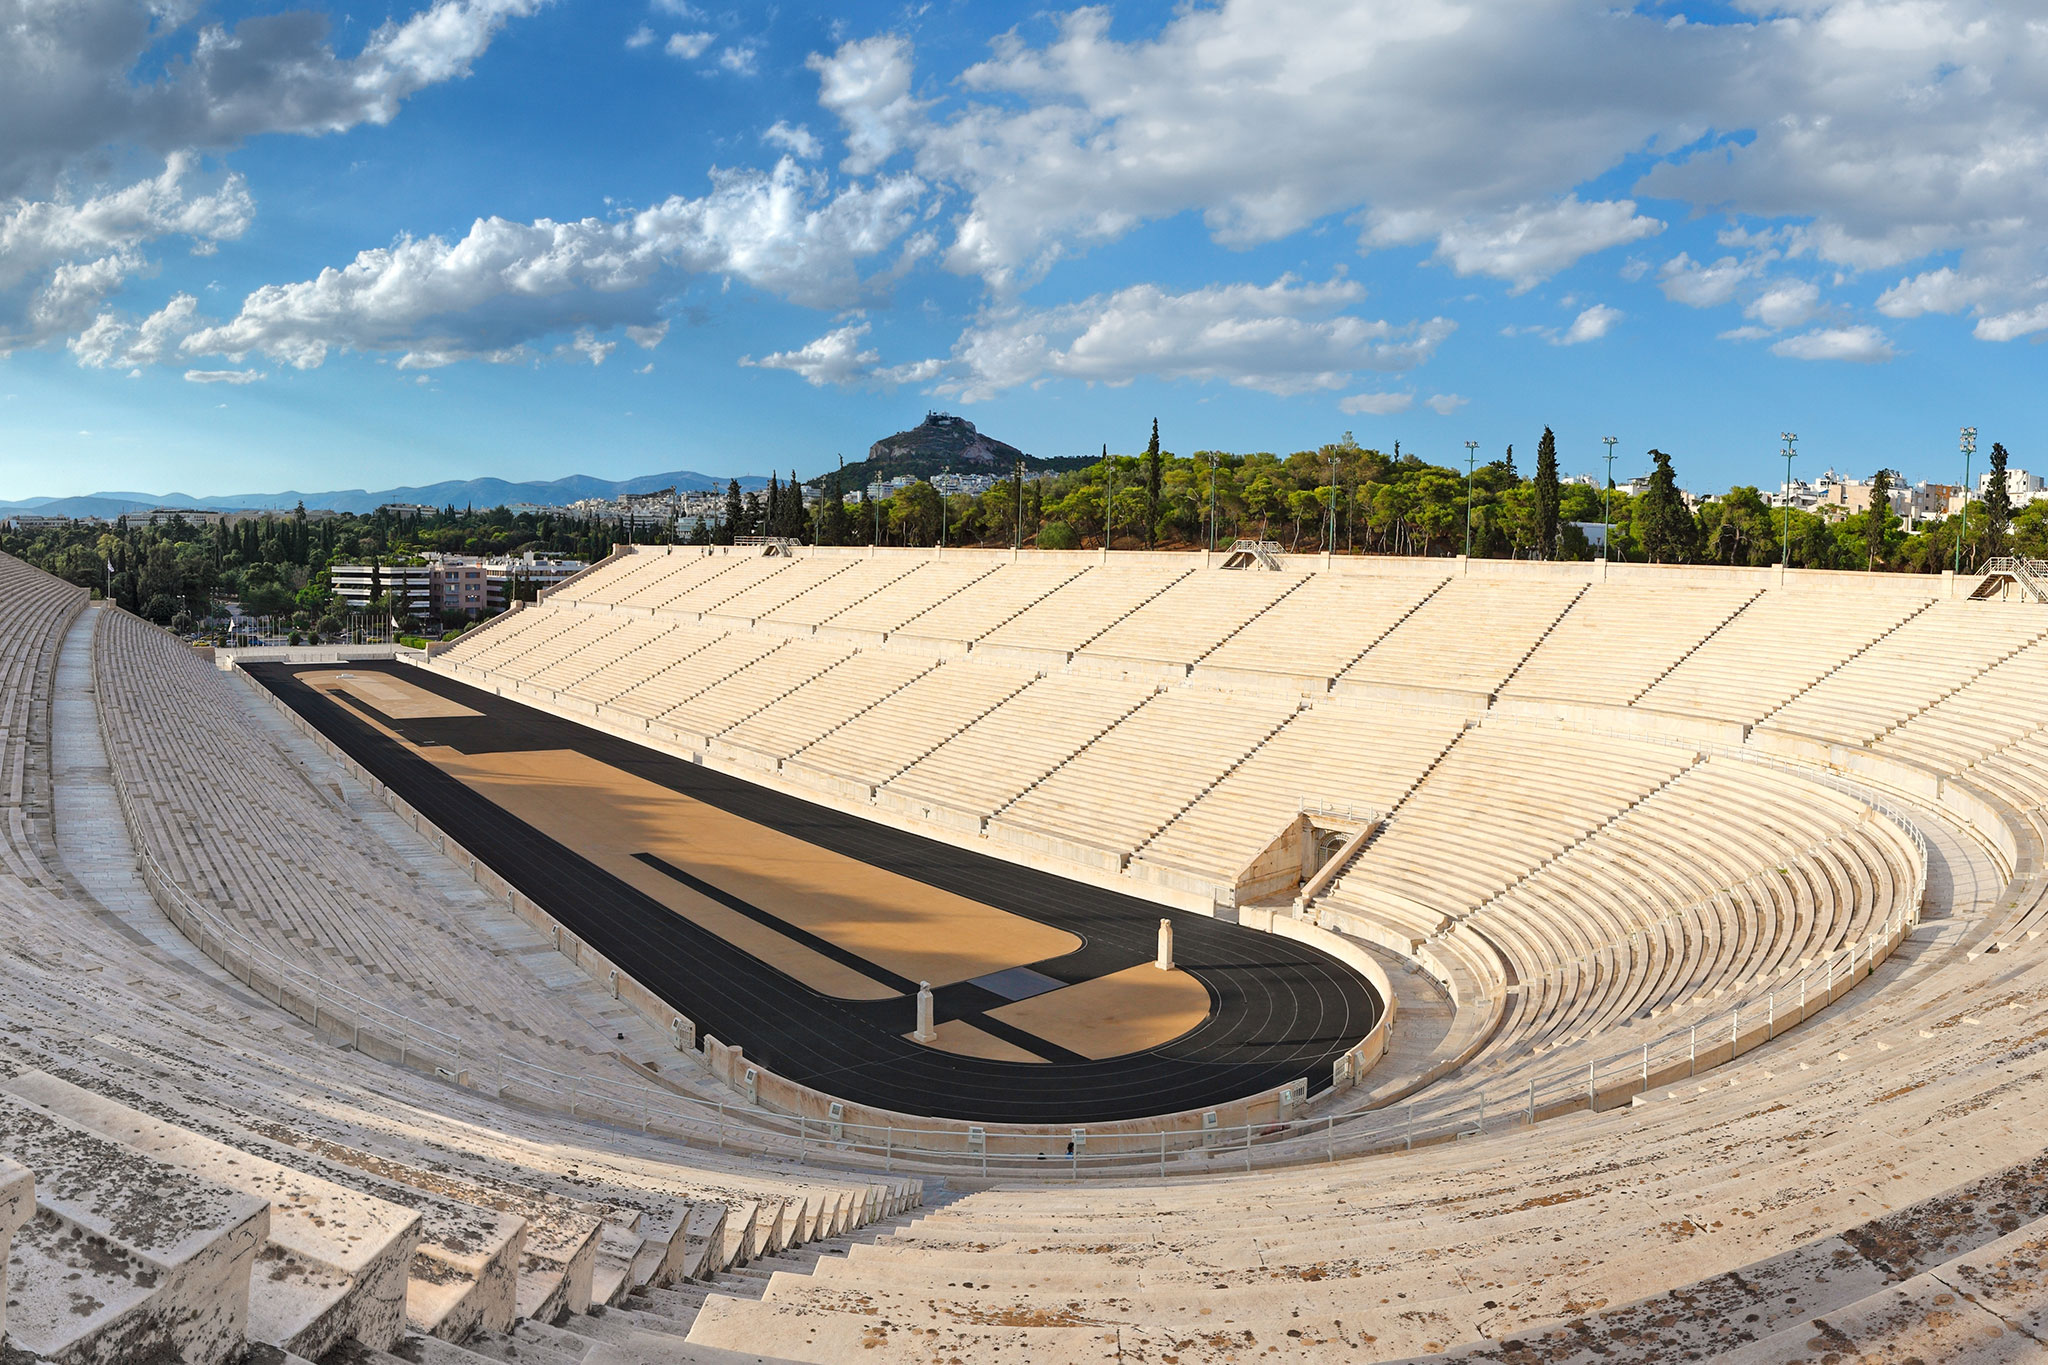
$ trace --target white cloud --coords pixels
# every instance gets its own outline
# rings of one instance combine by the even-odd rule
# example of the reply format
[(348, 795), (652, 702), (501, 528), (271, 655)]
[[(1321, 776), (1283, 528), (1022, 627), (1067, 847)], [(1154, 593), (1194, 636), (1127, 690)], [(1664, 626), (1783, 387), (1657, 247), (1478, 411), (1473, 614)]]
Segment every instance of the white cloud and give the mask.
[(1756, 264), (1738, 261), (1734, 256), (1724, 257), (1709, 266), (1696, 262), (1684, 251), (1661, 267), (1658, 285), (1668, 299), (1697, 308), (1718, 307), (1730, 302), (1741, 288), (1756, 273)]
[(17, 200), (0, 205), (0, 354), (76, 334), (129, 278), (150, 268), (144, 248), (163, 236), (184, 236), (197, 245), (241, 236), (253, 218), (254, 204), (241, 177), (230, 173), (209, 193), (189, 194), (185, 182), (192, 171), (193, 157), (173, 154), (161, 175), (82, 200)]
[(1455, 394), (1448, 393), (1433, 395), (1427, 401), (1427, 406), (1440, 415), (1448, 417), (1470, 402), (1468, 398)]
[(1408, 411), (1413, 405), (1415, 396), (1412, 392), (1404, 393), (1372, 393), (1352, 395), (1341, 399), (1338, 404), (1339, 410), (1348, 415), (1390, 416)]
[(1801, 360), (1836, 360), (1860, 363), (1877, 363), (1891, 360), (1896, 354), (1888, 338), (1874, 326), (1860, 325), (1851, 327), (1818, 329), (1780, 341), (1771, 348), (1774, 355)]
[(1992, 341), (2008, 341), (2048, 329), (2048, 301), (2028, 308), (1982, 317), (1972, 332), (1978, 339)]
[(652, 8), (657, 12), (663, 13), (684, 21), (701, 20), (705, 17), (704, 12), (686, 0), (653, 0)]
[(1625, 315), (1622, 311), (1603, 304), (1595, 304), (1580, 312), (1571, 325), (1561, 336), (1552, 339), (1554, 344), (1566, 346), (1602, 339)]
[(1485, 274), (1510, 281), (1519, 294), (1585, 257), (1601, 250), (1657, 234), (1666, 226), (1659, 220), (1638, 214), (1633, 200), (1584, 202), (1571, 195), (1555, 203), (1525, 204), (1504, 213), (1477, 216), (1447, 225), (1423, 228), (1424, 215), (1379, 215), (1366, 237), (1367, 244), (1384, 244), (1436, 235), (1436, 257), (1449, 263), (1459, 276)]
[(1455, 328), (1441, 317), (1402, 325), (1362, 319), (1342, 310), (1362, 298), (1363, 289), (1345, 279), (1307, 285), (1285, 275), (1270, 286), (1219, 285), (1175, 295), (1148, 284), (1041, 310), (1012, 305), (988, 310), (961, 334), (948, 357), (883, 368), (879, 353), (866, 344), (867, 322), (840, 327), (797, 350), (740, 362), (750, 366), (791, 370), (815, 385), (931, 383), (934, 391), (976, 403), (1013, 388), (1063, 378), (1119, 386), (1144, 378), (1226, 383), (1283, 395), (1343, 388), (1359, 370), (1400, 371), (1422, 364)]
[(1747, 325), (1718, 333), (1717, 339), (1734, 342), (1744, 342), (1760, 340), (1776, 335), (1774, 329), (1752, 325)]
[(1929, 313), (1952, 314), (1978, 303), (2000, 291), (1997, 282), (1988, 278), (1964, 275), (1952, 267), (1942, 267), (1900, 281), (1881, 295), (1876, 304), (1879, 311), (1890, 317), (1908, 319)]
[(869, 174), (885, 163), (918, 127), (923, 107), (911, 97), (912, 59), (910, 44), (901, 38), (886, 36), (845, 44), (830, 57), (813, 54), (806, 65), (820, 76), (819, 104), (842, 122), (848, 154), (840, 166), (850, 174)]
[(406, 237), (296, 283), (265, 286), (246, 296), (237, 315), (224, 323), (192, 329), (179, 350), (185, 356), (259, 354), (302, 369), (319, 366), (333, 348), (403, 353), (404, 368), (429, 368), (466, 359), (517, 360), (525, 346), (551, 334), (634, 326), (658, 342), (659, 307), (683, 275), (723, 275), (812, 307), (842, 307), (861, 293), (860, 263), (888, 249), (915, 221), (924, 187), (909, 175), (833, 191), (824, 177), (785, 159), (771, 172), (737, 171), (716, 173), (712, 192), (695, 200), (678, 197), (622, 217), (569, 222), (478, 219), (461, 240)]
[(140, 324), (129, 324), (111, 313), (103, 313), (68, 343), (81, 364), (97, 368), (130, 368), (166, 361), (179, 341), (192, 329), (197, 313), (197, 299), (190, 294), (180, 294)]
[(674, 33), (665, 41), (664, 50), (669, 56), (684, 60), (693, 60), (701, 56), (715, 40), (715, 35), (707, 31), (689, 33)]
[(757, 69), (757, 49), (751, 42), (726, 47), (719, 55), (718, 64), (722, 69), (742, 75), (754, 75)]
[(232, 27), (208, 23), (193, 32), (183, 55), (166, 55), (205, 9), (196, 4), (146, 0), (75, 0), (70, 4), (21, 3), (0, 10), (0, 122), (0, 194), (9, 194), (107, 146), (137, 146), (165, 154), (187, 148), (223, 148), (264, 132), (327, 133), (390, 121), (407, 98), (429, 86), (462, 77), (509, 20), (536, 12), (547, 0), (445, 0), (373, 29), (354, 58), (337, 58), (330, 44), (325, 15), (311, 10), (251, 15)]
[(864, 321), (833, 330), (797, 350), (770, 354), (757, 361), (746, 355), (738, 362), (743, 366), (786, 370), (797, 374), (813, 385), (894, 387), (900, 384), (925, 382), (937, 376), (944, 362), (930, 359), (896, 367), (880, 366), (880, 353), (864, 344), (871, 325)]
[(616, 348), (618, 343), (614, 341), (599, 342), (591, 329), (584, 328), (577, 331), (571, 341), (558, 349), (558, 354), (577, 354), (587, 359), (593, 367), (601, 366)]
[(659, 323), (649, 326), (627, 325), (624, 330), (629, 340), (642, 349), (651, 350), (657, 348), (667, 335), (670, 323), (664, 318)]
[(190, 369), (184, 373), (185, 382), (206, 385), (222, 384), (241, 386), (260, 381), (267, 377), (263, 372), (235, 369), (215, 370)]
[(805, 125), (791, 125), (785, 120), (778, 120), (762, 134), (763, 141), (780, 147), (801, 160), (814, 160), (822, 153), (822, 143)]
[[(1744, 3), (1750, 22), (1690, 23), (1661, 6), (1570, 0), (1484, 5), (1438, 0), (1216, 0), (1115, 38), (1107, 6), (1066, 11), (1044, 41), (1011, 32), (944, 97), (915, 103), (911, 46), (899, 36), (869, 38), (815, 59), (824, 107), (840, 117), (855, 171), (907, 150), (921, 175), (964, 194), (944, 257), (949, 267), (1013, 290), (1077, 251), (1176, 215), (1198, 213), (1217, 242), (1243, 246), (1289, 236), (1333, 215), (1354, 215), (1367, 246), (1434, 241), (1435, 255), (1461, 273), (1497, 276), (1523, 289), (1589, 253), (1642, 238), (1662, 226), (1632, 206), (1646, 194), (1736, 218), (1728, 241), (1739, 253), (1663, 279), (1674, 300), (1703, 308), (1735, 302), (1768, 258), (1806, 255), (1853, 274), (1955, 251), (1960, 272), (1991, 283), (1979, 303), (1987, 314), (2025, 313), (2048, 259), (2048, 30), (2035, 7), (1984, 0), (1808, 0)], [(1641, 164), (1628, 198), (1579, 199), (1587, 184)]]
[(1226, 383), (1283, 395), (1344, 388), (1358, 370), (1406, 370), (1425, 362), (1456, 327), (1443, 317), (1405, 324), (1368, 320), (1341, 310), (1363, 297), (1362, 287), (1343, 279), (1308, 285), (1285, 275), (1271, 285), (1219, 285), (1173, 295), (1149, 283), (1043, 310), (1009, 306), (988, 311), (956, 341), (940, 390), (976, 402), (1004, 390), (1057, 377), (1120, 385), (1141, 377)]
[(1818, 286), (1808, 281), (1780, 280), (1772, 283), (1744, 309), (1744, 315), (1755, 320), (1768, 329), (1776, 330), (1797, 327), (1812, 319), (1820, 310), (1820, 292)]
[(626, 39), (625, 46), (630, 50), (636, 50), (650, 45), (656, 41), (657, 35), (649, 25), (642, 23)]

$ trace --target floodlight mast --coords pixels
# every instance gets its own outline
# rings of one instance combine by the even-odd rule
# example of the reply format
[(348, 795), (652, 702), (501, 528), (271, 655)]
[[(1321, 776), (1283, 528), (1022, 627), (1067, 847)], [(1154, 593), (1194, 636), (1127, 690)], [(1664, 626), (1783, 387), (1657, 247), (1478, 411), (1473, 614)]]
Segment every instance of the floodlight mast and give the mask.
[(1604, 495), (1602, 558), (1611, 559), (1611, 506), (1613, 486), (1612, 471), (1612, 463), (1615, 458), (1614, 449), (1618, 439), (1612, 436), (1602, 437), (1603, 442), (1607, 448), (1605, 456), (1607, 474)]
[(1472, 507), (1477, 441), (1468, 441), (1464, 443), (1468, 451), (1468, 485), (1465, 514), (1465, 557), (1469, 560), (1471, 552)]
[(1967, 514), (1970, 486), (1970, 465), (1976, 446), (1977, 428), (1965, 426), (1960, 431), (1960, 448), (1965, 460), (1965, 476), (1962, 486), (1962, 504), (1956, 532), (1954, 556), (1954, 570), (1959, 575), (1961, 570), (1961, 552), (1963, 539), (1967, 529)]
[(1785, 523), (1783, 557), (1781, 563), (1782, 568), (1790, 569), (1790, 547), (1792, 483), (1792, 462), (1796, 456), (1796, 443), (1799, 438), (1796, 433), (1782, 432), (1781, 437), (1784, 443), (1783, 455), (1787, 463), (1787, 470), (1782, 499)]

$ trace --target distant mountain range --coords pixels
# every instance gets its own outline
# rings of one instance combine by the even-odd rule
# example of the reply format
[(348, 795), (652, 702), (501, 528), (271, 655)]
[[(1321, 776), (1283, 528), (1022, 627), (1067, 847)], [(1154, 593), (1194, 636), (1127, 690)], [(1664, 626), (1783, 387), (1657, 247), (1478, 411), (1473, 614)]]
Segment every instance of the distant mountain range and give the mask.
[[(263, 509), (289, 510), (302, 501), (307, 508), (366, 514), (387, 503), (411, 503), (481, 509), (521, 502), (560, 506), (583, 498), (608, 498), (673, 486), (683, 491), (722, 490), (730, 481), (691, 471), (677, 471), (614, 481), (580, 475), (544, 482), (514, 482), (489, 478), (372, 491), (352, 490), (306, 493), (295, 491), (255, 494), (232, 494), (200, 498), (181, 493), (154, 494), (116, 491), (64, 498), (35, 497), (16, 501), (0, 500), (0, 511), (32, 511), (47, 515), (115, 517), (163, 507), (218, 510)], [(746, 475), (738, 479), (743, 491), (765, 487), (767, 478)]]

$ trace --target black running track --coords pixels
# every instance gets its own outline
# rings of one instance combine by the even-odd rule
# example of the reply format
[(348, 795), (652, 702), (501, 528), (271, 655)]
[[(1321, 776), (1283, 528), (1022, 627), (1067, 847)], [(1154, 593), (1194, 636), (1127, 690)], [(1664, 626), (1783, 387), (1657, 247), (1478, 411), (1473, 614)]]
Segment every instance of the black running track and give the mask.
[[(1375, 991), (1351, 969), (1306, 945), (1023, 867), (826, 808), (591, 729), (425, 670), (397, 664), (349, 663), (352, 672), (386, 671), (482, 713), (482, 717), (383, 720), (413, 744), (449, 744), (465, 753), (568, 749), (831, 851), (1078, 935), (1084, 946), (1070, 954), (1030, 965), (1030, 971), (1070, 985), (1153, 960), (1160, 917), (1174, 922), (1176, 965), (1202, 982), (1211, 996), (1210, 1018), (1182, 1037), (1145, 1051), (1094, 1062), (1002, 1025), (982, 1012), (1014, 999), (1013, 982), (961, 983), (935, 990), (936, 1019), (963, 1018), (1048, 1060), (1040, 1065), (955, 1056), (913, 1043), (914, 994), (855, 1002), (821, 994), (679, 915), (529, 825), (298, 680), (298, 672), (335, 665), (248, 664), (250, 674), (456, 841), (710, 1035), (742, 1046), (748, 1059), (790, 1080), (862, 1104), (935, 1117), (1017, 1123), (1098, 1123), (1212, 1106), (1307, 1078), (1313, 1091), (1328, 1086), (1333, 1060), (1368, 1032), (1382, 1012)], [(819, 948), (801, 931), (659, 860), (648, 860), (667, 874)], [(860, 971), (914, 993), (883, 968), (853, 959)]]

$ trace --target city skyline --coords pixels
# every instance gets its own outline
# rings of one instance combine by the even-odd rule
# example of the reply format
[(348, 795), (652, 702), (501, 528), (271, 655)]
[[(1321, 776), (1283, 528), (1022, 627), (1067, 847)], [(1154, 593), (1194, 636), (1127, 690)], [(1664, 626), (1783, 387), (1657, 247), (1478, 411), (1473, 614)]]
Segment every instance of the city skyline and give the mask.
[(2035, 342), (2048, 333), (2048, 240), (2038, 176), (2048, 35), (1991, 3), (1434, 4), (1119, 6), (1046, 12), (1015, 5), (712, 11), (674, 0), (599, 9), (573, 0), (436, 0), (387, 11), (260, 4), (161, 14), (125, 0), (94, 0), (0, 41), (0, 496), (419, 486), (448, 479), (815, 472), (941, 406), (1040, 456), (1137, 449), (1155, 415), (1168, 448), (1292, 451), (1340, 437), (1462, 468), (1467, 441), (1526, 460), (1549, 424), (1566, 471), (1601, 472), (1604, 436), (1618, 436), (1617, 479), (1644, 472), (1655, 445), (1695, 491), (1780, 483), (1779, 431), (1802, 433), (1796, 477), (1897, 468), (1911, 481), (1961, 482), (1956, 430), (1970, 424), (2038, 470)]

